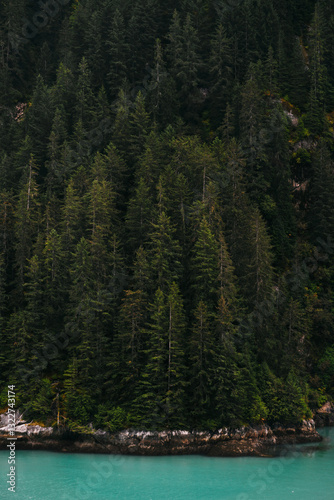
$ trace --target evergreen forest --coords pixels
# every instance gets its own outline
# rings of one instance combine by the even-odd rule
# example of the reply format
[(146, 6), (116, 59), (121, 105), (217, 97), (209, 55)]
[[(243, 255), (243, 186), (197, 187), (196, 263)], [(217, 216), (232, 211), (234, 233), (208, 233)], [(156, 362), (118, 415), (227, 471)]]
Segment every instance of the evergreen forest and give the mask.
[(113, 432), (122, 429), (206, 429), (264, 423), (296, 424), (334, 397), (334, 0), (86, 0), (0, 0), (0, 408), (6, 411), (8, 385), (16, 385), (17, 406), (33, 421), (77, 431), (87, 430), (90, 424)]

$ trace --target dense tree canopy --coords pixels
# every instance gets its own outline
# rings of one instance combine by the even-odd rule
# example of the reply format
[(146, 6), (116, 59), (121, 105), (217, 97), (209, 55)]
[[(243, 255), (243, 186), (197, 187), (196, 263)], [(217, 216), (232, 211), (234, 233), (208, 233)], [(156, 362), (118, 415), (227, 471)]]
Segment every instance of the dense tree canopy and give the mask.
[[(334, 394), (334, 260), (334, 4), (330, 2), (258, 0), (228, 1), (95, 0), (55, 1), (56, 8), (23, 0), (5, 0), (0, 3), (0, 385), (16, 384), (19, 404), (34, 418), (56, 425), (58, 409), (61, 423), (75, 429), (92, 423), (114, 430), (126, 427), (214, 427), (268, 421), (297, 422)], [(0, 408), (7, 403), (2, 391)]]

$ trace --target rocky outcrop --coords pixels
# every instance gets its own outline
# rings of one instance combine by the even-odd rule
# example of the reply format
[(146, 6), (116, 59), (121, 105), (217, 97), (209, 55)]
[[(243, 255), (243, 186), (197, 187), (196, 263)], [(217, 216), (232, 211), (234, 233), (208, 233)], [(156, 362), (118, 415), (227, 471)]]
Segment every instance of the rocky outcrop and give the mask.
[(304, 139), (300, 140), (294, 144), (293, 149), (294, 152), (296, 152), (301, 149), (312, 150), (313, 150), (317, 147), (318, 143), (318, 142), (310, 138), (306, 138), (308, 139)]
[[(23, 415), (16, 411), (15, 418), (16, 425), (15, 428), (15, 436), (25, 435), (29, 437), (33, 435), (43, 437), (52, 435), (55, 430), (51, 427), (45, 427), (38, 425), (34, 425), (32, 422), (28, 423), (22, 419)], [(2, 434), (9, 434), (11, 429), (9, 425), (9, 419), (7, 414), (2, 414), (0, 417), (0, 438)]]
[[(271, 427), (264, 425), (253, 427), (245, 426), (237, 429), (223, 428), (216, 431), (204, 431), (168, 430), (160, 432), (150, 431), (127, 430), (114, 434), (99, 430), (85, 434), (81, 434), (63, 430), (59, 431), (53, 429), (25, 423), (21, 423), (16, 427), (17, 449), (33, 449), (50, 450), (66, 452), (107, 453), (134, 455), (171, 455), (200, 454), (210, 456), (270, 456), (275, 454), (279, 445), (321, 441), (322, 437), (316, 432), (314, 420), (304, 421), (301, 426), (283, 426), (278, 424)], [(3, 450), (7, 443), (8, 429), (3, 420), (0, 424), (0, 446)]]
[(334, 404), (329, 402), (328, 402), (324, 405), (315, 413), (314, 418), (317, 427), (332, 426), (334, 426)]

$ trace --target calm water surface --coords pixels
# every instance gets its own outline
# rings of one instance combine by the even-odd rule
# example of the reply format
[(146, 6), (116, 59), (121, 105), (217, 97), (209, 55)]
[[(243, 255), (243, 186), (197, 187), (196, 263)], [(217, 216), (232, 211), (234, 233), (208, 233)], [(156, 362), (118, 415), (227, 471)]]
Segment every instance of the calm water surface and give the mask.
[(164, 457), (135, 457), (71, 454), (66, 454), (36, 451), (16, 451), (17, 482), (15, 494), (7, 491), (6, 475), (9, 471), (7, 460), (8, 453), (0, 451), (0, 498), (20, 500), (104, 500), (108, 499), (131, 500), (249, 500), (334, 500), (334, 428), (325, 428), (320, 431), (325, 438), (324, 442), (314, 445), (300, 446), (295, 450), (290, 450), (289, 454), (272, 459), (260, 458), (210, 458), (198, 456)]

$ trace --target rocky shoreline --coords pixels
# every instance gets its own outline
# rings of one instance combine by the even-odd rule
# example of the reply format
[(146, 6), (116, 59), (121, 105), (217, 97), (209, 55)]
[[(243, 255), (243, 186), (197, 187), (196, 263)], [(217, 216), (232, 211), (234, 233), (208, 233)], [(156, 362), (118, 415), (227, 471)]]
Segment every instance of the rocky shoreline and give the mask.
[[(168, 430), (160, 432), (149, 431), (127, 430), (113, 434), (100, 430), (93, 430), (85, 435), (66, 430), (58, 431), (51, 427), (43, 427), (19, 421), (16, 427), (16, 450), (42, 450), (64, 452), (70, 452), (157, 456), (162, 455), (188, 455), (197, 454), (221, 457), (252, 456), (272, 456), (277, 455), (279, 448), (285, 445), (320, 442), (322, 439), (316, 430), (314, 420), (308, 420), (297, 426), (284, 426), (277, 424), (272, 426), (264, 425), (254, 427), (246, 426), (237, 429), (223, 428), (216, 431), (202, 431)], [(7, 427), (6, 416), (2, 414), (0, 424), (0, 449), (6, 449), (10, 435)]]
[(316, 413), (314, 417), (314, 419), (316, 427), (334, 426), (334, 404), (329, 402), (328, 402), (320, 408)]

